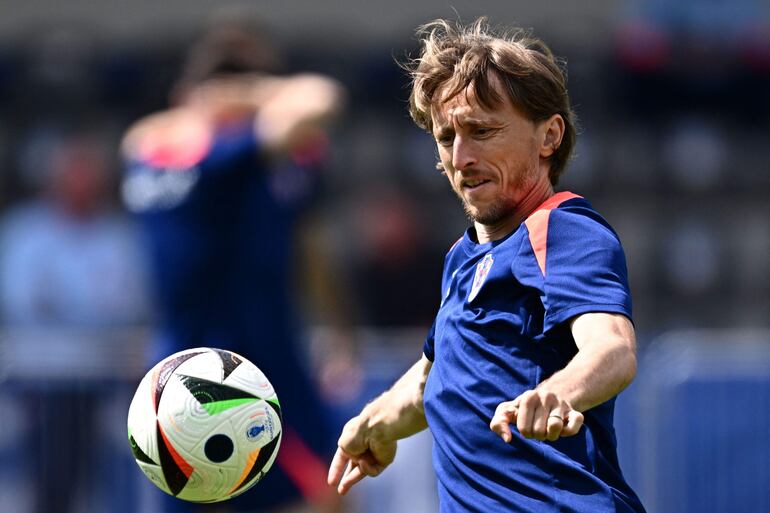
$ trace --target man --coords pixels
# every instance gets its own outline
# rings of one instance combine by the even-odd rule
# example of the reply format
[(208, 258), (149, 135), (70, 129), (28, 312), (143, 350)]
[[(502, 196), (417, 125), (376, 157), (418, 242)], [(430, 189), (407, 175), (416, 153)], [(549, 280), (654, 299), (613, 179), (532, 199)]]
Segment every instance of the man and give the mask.
[(343, 494), (364, 477), (379, 475), (395, 457), (396, 442), (429, 426), (434, 436), (434, 466), (438, 477), (441, 512), (643, 512), (641, 503), (622, 477), (616, 455), (612, 421), (615, 396), (635, 377), (635, 342), (624, 256), (616, 234), (583, 198), (571, 193), (553, 191), (574, 146), (575, 130), (563, 73), (543, 42), (517, 35), (512, 37), (493, 35), (482, 19), (464, 29), (439, 20), (423, 27), (423, 51), (410, 67), (413, 83), (409, 110), (416, 123), (435, 136), (442, 170), (474, 224), (447, 254), (443, 278), (443, 300), (424, 347), (424, 355), (396, 384), (345, 425), (327, 479)]
[[(227, 511), (296, 511), (303, 504), (321, 508), (334, 507), (338, 501), (325, 485), (324, 453), (328, 451), (320, 400), (306, 371), (299, 341), (299, 327), (292, 298), (295, 224), (314, 187), (326, 143), (326, 124), (340, 109), (344, 94), (341, 85), (329, 77), (313, 74), (282, 76), (265, 74), (263, 41), (241, 23), (231, 22), (216, 25), (191, 50), (183, 75), (174, 91), (175, 106), (140, 120), (125, 135), (123, 150), (127, 168), (123, 184), (124, 201), (139, 218), (147, 237), (158, 307), (158, 331), (151, 359), (153, 363), (175, 351), (202, 346), (226, 348), (249, 358), (270, 378), (283, 405), (283, 438), (276, 464), (261, 482), (262, 493), (247, 493), (226, 504)], [(168, 501), (174, 511), (194, 509), (180, 501)], [(214, 506), (195, 506), (194, 511), (213, 511)]]

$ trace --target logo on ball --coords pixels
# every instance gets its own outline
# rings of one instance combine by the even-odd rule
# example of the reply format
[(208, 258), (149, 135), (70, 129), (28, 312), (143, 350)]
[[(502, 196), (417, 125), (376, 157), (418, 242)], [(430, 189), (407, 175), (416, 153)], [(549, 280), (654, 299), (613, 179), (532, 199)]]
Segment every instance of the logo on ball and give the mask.
[(260, 422), (258, 423), (253, 423), (248, 427), (246, 435), (249, 440), (255, 440), (259, 438), (261, 434), (265, 431), (265, 426)]

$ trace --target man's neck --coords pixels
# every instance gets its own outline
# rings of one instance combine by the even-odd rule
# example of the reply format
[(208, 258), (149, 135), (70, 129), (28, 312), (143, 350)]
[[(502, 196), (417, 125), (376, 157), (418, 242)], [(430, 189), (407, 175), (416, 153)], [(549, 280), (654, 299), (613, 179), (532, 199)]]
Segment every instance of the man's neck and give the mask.
[(518, 204), (513, 214), (499, 223), (494, 225), (485, 225), (478, 222), (474, 223), (477, 237), (480, 244), (486, 243), (501, 239), (505, 237), (518, 228), (523, 221), (539, 206), (554, 194), (553, 188), (549, 180), (546, 179), (537, 183)]

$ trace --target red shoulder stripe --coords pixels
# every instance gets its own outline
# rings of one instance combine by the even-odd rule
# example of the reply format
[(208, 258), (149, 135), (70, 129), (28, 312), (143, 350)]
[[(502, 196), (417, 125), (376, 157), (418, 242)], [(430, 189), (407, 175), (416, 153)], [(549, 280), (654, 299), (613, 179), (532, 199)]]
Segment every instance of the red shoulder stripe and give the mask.
[(536, 212), (543, 209), (552, 209), (556, 208), (561, 204), (571, 199), (582, 197), (569, 191), (563, 191), (565, 192), (560, 192), (553, 195), (545, 201), (538, 207), (534, 210)]
[(564, 191), (553, 195), (544, 202), (525, 220), (525, 224), (528, 230), (530, 242), (532, 247), (539, 267), (545, 277), (546, 267), (548, 224), (551, 210), (568, 200), (581, 197), (573, 193)]

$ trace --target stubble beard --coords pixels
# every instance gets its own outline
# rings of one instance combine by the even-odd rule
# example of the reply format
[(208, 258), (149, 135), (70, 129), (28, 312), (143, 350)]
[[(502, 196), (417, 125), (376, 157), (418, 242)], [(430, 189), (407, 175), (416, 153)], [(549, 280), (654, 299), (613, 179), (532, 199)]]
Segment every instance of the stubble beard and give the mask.
[(509, 200), (498, 200), (485, 209), (474, 211), (470, 205), (462, 198), (460, 198), (466, 215), (473, 222), (488, 226), (493, 226), (498, 224), (513, 215), (516, 209), (516, 203)]
[[(495, 226), (516, 215), (518, 204), (514, 199), (504, 195), (492, 202), (488, 207), (483, 210), (478, 210), (474, 213), (473, 209), (463, 197), (458, 193), (458, 197), (462, 203), (466, 216), (473, 222), (488, 226)], [(536, 169), (532, 168), (518, 176), (515, 182), (512, 186), (514, 190), (522, 190), (527, 187), (531, 187), (535, 185)]]

